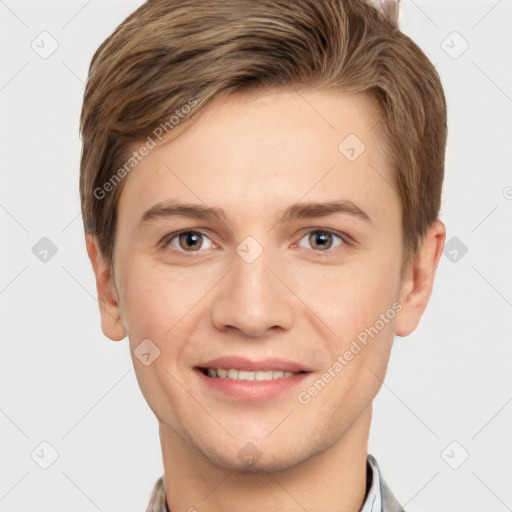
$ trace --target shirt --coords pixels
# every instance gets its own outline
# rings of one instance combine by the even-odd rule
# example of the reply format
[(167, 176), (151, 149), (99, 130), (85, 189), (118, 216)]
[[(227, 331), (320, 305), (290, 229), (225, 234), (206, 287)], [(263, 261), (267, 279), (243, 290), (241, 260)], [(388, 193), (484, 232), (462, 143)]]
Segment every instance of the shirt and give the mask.
[[(405, 512), (394, 496), (384, 480), (376, 459), (370, 454), (367, 455), (367, 483), (370, 487), (367, 493), (364, 503), (358, 512)], [(160, 477), (154, 486), (146, 512), (170, 512), (167, 506), (163, 478), (164, 477)]]
[(380, 484), (380, 475), (376, 464), (373, 458), (367, 457), (367, 468), (369, 468), (367, 472), (367, 480), (370, 485), (370, 487), (360, 512), (381, 512), (381, 506), (382, 502)]

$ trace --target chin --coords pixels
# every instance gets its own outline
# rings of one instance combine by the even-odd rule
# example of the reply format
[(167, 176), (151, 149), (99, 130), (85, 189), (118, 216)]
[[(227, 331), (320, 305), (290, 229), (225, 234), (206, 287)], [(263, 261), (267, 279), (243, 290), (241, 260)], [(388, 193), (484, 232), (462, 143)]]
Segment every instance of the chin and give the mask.
[(243, 445), (241, 449), (234, 453), (224, 454), (218, 452), (218, 447), (211, 447), (211, 450), (201, 450), (202, 455), (212, 464), (220, 468), (238, 473), (267, 474), (288, 470), (296, 467), (315, 455), (315, 453), (306, 454), (297, 452), (297, 444), (290, 447), (289, 451), (285, 452), (281, 443), (280, 448), (281, 453), (276, 453), (277, 448), (262, 448), (261, 450), (254, 444), (249, 442)]

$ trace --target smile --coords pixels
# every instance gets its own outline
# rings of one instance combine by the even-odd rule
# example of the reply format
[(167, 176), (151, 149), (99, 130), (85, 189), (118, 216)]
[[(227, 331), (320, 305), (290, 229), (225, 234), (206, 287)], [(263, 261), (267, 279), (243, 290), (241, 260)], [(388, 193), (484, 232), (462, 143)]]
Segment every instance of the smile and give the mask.
[(291, 377), (305, 372), (300, 371), (296, 372), (276, 370), (260, 370), (254, 371), (242, 370), (231, 368), (232, 369), (218, 368), (201, 368), (202, 373), (212, 378), (224, 378), (245, 381), (265, 381)]

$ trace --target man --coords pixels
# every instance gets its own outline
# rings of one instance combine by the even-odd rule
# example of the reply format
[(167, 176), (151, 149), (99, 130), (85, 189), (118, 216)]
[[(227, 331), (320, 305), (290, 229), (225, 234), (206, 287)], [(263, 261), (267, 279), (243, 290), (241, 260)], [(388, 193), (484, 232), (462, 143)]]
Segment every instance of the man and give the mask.
[(445, 228), (439, 217), (446, 139), (446, 104), (438, 74), (422, 51), (363, 0), (305, 0), (298, 2), (267, 0), (148, 1), (128, 17), (100, 47), (92, 59), (81, 118), (83, 145), (80, 186), (87, 250), (95, 273), (103, 334), (116, 342), (127, 336), (140, 389), (159, 422), (164, 474), (155, 486), (147, 511), (251, 511), (366, 512), (403, 510), (384, 481), (376, 460), (367, 451), (373, 401), (384, 379), (394, 337), (413, 333), (427, 305), (445, 239)]

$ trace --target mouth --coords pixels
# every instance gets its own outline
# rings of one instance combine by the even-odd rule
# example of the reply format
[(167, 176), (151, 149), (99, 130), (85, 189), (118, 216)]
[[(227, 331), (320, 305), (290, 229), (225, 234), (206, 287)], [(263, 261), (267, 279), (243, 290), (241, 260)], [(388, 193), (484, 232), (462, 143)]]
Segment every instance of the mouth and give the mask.
[(227, 399), (246, 402), (267, 400), (278, 396), (294, 389), (313, 374), (312, 369), (299, 362), (273, 357), (256, 360), (240, 356), (232, 355), (203, 361), (194, 367), (194, 373), (197, 377), (199, 386), (210, 396), (223, 400)]
[(198, 383), (205, 393), (222, 400), (226, 399), (247, 402), (268, 400), (291, 391), (301, 384), (313, 374), (312, 369), (308, 368), (301, 363), (277, 358), (269, 358), (262, 360), (251, 360), (244, 357), (232, 356), (227, 356), (205, 361), (194, 367), (194, 372), (198, 379)]
[(270, 381), (290, 377), (310, 372), (302, 371), (286, 371), (274, 369), (260, 370), (256, 370), (252, 371), (234, 368), (216, 368), (198, 367), (198, 370), (207, 377), (214, 379), (222, 378), (243, 381)]

